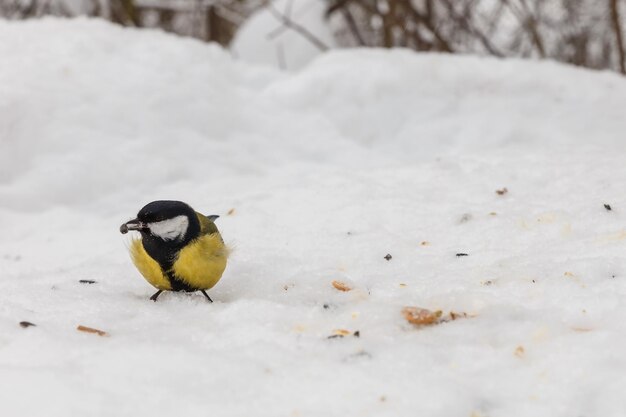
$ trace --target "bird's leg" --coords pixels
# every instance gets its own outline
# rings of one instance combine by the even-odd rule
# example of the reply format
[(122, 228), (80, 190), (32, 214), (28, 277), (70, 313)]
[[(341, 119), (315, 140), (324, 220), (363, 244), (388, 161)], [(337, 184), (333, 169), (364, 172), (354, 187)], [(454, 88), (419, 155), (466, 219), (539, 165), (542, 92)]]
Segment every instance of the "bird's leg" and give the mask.
[(206, 292), (205, 290), (200, 290), (201, 293), (206, 297), (208, 301), (212, 303), (213, 302), (212, 300)]
[(159, 290), (151, 296), (150, 299), (151, 300), (155, 302), (156, 302), (158, 297), (163, 291), (164, 290)]

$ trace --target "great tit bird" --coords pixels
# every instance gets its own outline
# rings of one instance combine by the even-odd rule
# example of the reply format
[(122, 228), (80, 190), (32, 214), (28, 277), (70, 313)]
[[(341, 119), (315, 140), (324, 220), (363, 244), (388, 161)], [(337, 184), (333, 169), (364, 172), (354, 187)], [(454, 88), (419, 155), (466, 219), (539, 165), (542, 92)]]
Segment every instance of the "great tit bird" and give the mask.
[(195, 211), (188, 204), (178, 201), (153, 201), (141, 209), (136, 218), (125, 223), (120, 228), (120, 233), (125, 234), (129, 231), (139, 231), (142, 237), (133, 240), (130, 246), (130, 252), (133, 263), (146, 280), (159, 290), (149, 298), (155, 302), (162, 291), (185, 291), (189, 292), (200, 291), (210, 303), (212, 301), (205, 290), (212, 288), (220, 279), (226, 266), (229, 252), (214, 222), (218, 215), (205, 216)]

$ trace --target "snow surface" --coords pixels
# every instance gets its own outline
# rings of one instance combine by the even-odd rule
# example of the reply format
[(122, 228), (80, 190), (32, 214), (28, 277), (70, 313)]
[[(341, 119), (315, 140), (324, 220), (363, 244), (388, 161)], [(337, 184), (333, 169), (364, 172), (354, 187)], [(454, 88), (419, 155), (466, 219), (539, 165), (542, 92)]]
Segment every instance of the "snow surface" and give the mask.
[[(623, 416), (626, 409), (626, 303), (626, 163), (626, 81), (616, 75), (582, 70), (549, 63), (419, 54), (406, 51), (343, 51), (326, 54), (298, 73), (284, 73), (237, 62), (217, 47), (156, 32), (123, 29), (96, 20), (0, 22), (0, 396), (1, 416), (355, 416)], [(234, 252), (222, 280), (210, 293), (213, 305), (197, 294), (163, 294), (155, 304), (147, 299), (153, 291), (132, 266), (119, 225), (153, 199), (179, 199), (208, 214), (221, 214), (217, 223)], [(475, 316), (419, 330), (405, 321), (400, 312), (404, 305), (468, 313)], [(360, 337), (328, 338), (337, 328), (360, 332)], [(104, 330), (106, 337), (76, 331), (78, 324)], [(352, 285), (352, 292), (339, 292), (331, 286), (333, 279)], [(32, 321), (37, 327), (20, 328), (19, 321)]]

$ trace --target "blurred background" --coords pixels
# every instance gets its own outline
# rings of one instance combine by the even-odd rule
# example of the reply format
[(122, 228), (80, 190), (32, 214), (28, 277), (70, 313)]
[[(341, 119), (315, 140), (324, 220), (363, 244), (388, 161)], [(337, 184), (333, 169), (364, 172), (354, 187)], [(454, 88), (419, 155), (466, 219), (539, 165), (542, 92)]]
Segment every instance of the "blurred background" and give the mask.
[(272, 2), (265, 0), (0, 0), (0, 16), (9, 19), (31, 19), (50, 15), (69, 17), (86, 16), (102, 18), (124, 26), (156, 28), (209, 42), (216, 42), (231, 50), (236, 57), (285, 69), (299, 69), (322, 51), (334, 48), (361, 47), (407, 48), (419, 51), (489, 55), (498, 57), (545, 58), (588, 68), (610, 70), (626, 75), (625, 33), (626, 21), (626, 0), (281, 0)]

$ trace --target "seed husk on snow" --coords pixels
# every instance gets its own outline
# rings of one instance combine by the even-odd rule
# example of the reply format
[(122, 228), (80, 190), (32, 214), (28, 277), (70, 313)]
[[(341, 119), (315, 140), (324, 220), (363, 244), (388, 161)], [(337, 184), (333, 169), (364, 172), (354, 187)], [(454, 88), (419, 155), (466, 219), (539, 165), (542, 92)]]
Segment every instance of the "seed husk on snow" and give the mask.
[[(464, 312), (459, 313), (452, 311), (451, 310), (448, 317), (444, 317), (442, 318), (442, 322), (450, 321), (451, 320), (452, 321), (456, 320), (460, 318), (464, 318), (473, 317)], [(448, 319), (449, 316), (449, 320)]]
[(340, 281), (335, 280), (333, 281), (332, 282), (332, 286), (336, 289), (340, 291), (346, 292), (352, 290), (352, 288), (346, 284)]
[(475, 317), (464, 312), (457, 312), (451, 311), (446, 315), (444, 316), (441, 310), (434, 311), (418, 307), (408, 306), (410, 307), (404, 307), (401, 311), (406, 320), (410, 323), (418, 327), (434, 325), (448, 322), (463, 318)]
[(440, 319), (442, 315), (442, 310), (432, 311), (427, 309), (416, 307), (404, 307), (402, 310), (402, 314), (409, 323), (420, 326), (436, 324)]
[(83, 332), (96, 334), (100, 336), (108, 336), (108, 333), (104, 331), (89, 327), (81, 325), (80, 324), (77, 328), (77, 330)]
[(333, 334), (327, 337), (328, 339), (341, 338), (342, 338), (350, 334), (350, 331), (343, 329), (337, 329), (333, 331)]
[(78, 281), (80, 282), (78, 283), (85, 284), (93, 284), (97, 282), (94, 280), (82, 279)]
[(18, 324), (23, 328), (27, 328), (32, 326), (36, 326), (35, 324), (27, 321), (22, 321)]
[(608, 211), (611, 211), (612, 209), (612, 207), (608, 204), (604, 204), (604, 208)]
[[(348, 330), (344, 329), (338, 329), (334, 330), (332, 335), (328, 336), (327, 339), (343, 338), (350, 335), (352, 333)], [(353, 331), (352, 336), (359, 338), (360, 336), (360, 331), (358, 330), (354, 332)]]

